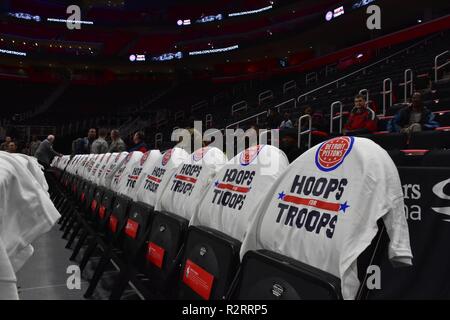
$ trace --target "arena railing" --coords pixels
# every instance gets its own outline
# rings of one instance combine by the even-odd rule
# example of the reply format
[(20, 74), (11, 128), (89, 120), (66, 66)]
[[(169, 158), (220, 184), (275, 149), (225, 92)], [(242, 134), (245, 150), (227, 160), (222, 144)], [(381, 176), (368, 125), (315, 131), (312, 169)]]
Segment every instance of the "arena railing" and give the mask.
[[(258, 113), (245, 118), (245, 119), (240, 120), (230, 124), (224, 128), (227, 129), (233, 127), (239, 128), (239, 125), (254, 119), (257, 125), (258, 124), (260, 123), (259, 118), (263, 115), (267, 115), (268, 111), (269, 110), (265, 110)], [(282, 107), (291, 103), (293, 104), (293, 109), (297, 109), (297, 102), (295, 98), (292, 98), (288, 100), (278, 104), (268, 109), (275, 109), (279, 112), (280, 112)]]
[(339, 83), (346, 79), (359, 74), (366, 71), (371, 68), (387, 61), (388, 61), (394, 57), (406, 52), (416, 47), (429, 41), (438, 35), (433, 35), (426, 38), (396, 52), (388, 56), (378, 60), (370, 64), (352, 72), (335, 80), (329, 82), (316, 88), (305, 93), (297, 97), (297, 101), (301, 103), (301, 99), (306, 97), (321, 90), (331, 86), (335, 87), (339, 87)]
[(404, 86), (404, 102), (406, 103), (408, 99), (408, 95), (409, 97), (413, 92), (414, 77), (412, 69), (409, 68), (404, 71), (404, 82), (399, 84), (401, 85), (399, 86)]
[[(340, 119), (339, 120), (339, 129), (338, 134), (342, 133), (343, 119), (343, 103), (340, 101), (336, 101), (332, 103), (330, 107), (330, 133), (333, 133), (334, 131), (334, 120)], [(336, 116), (334, 110), (336, 106), (339, 107), (339, 110), (337, 115)]]
[(268, 90), (264, 91), (259, 94), (258, 95), (258, 101), (259, 105), (261, 105), (266, 101), (270, 101), (274, 99), (274, 95), (272, 90)]
[[(425, 44), (438, 35), (432, 35), (396, 52), (374, 62), (368, 65), (358, 69), (352, 72), (337, 79), (330, 81), (325, 84), (320, 86), (300, 95), (296, 99), (295, 97), (296, 103), (294, 107), (295, 109), (298, 103), (302, 103), (302, 99), (306, 100), (308, 96), (329, 87), (339, 87), (339, 83), (351, 77), (365, 72), (369, 69), (379, 65), (380, 64), (386, 62), (399, 55), (403, 53), (408, 52), (412, 49), (420, 45)], [(237, 127), (243, 123), (247, 122), (251, 120), (256, 119), (257, 124), (260, 116), (266, 113), (266, 111), (262, 112), (259, 112), (253, 115), (247, 117), (243, 119), (232, 123), (224, 128)], [(283, 91), (284, 93), (291, 89), (290, 86), (294, 86), (294, 81), (288, 81), (283, 86)], [(276, 105), (269, 109), (274, 109), (279, 108), (279, 106), (289, 102), (291, 99)], [(310, 78), (313, 76), (309, 76)]]
[(450, 64), (450, 59), (447, 59), (447, 61), (440, 65), (438, 65), (438, 59), (446, 55), (450, 52), (449, 50), (447, 50), (435, 56), (434, 61), (434, 80), (435, 82), (438, 81), (438, 71), (446, 66)]
[[(311, 147), (312, 126), (312, 119), (311, 115), (307, 114), (301, 116), (298, 121), (298, 147), (300, 150), (301, 146), (302, 136), (307, 135), (308, 135), (308, 149), (312, 148)], [(308, 122), (307, 123), (308, 125), (306, 130), (302, 130), (302, 122), (305, 118)]]
[(393, 101), (393, 91), (392, 86), (393, 86), (391, 78), (385, 78), (383, 81), (383, 91), (381, 92), (383, 101), (382, 105), (383, 107), (382, 116), (385, 116), (386, 114), (387, 107), (386, 104), (386, 95), (389, 95), (389, 107), (392, 107)]

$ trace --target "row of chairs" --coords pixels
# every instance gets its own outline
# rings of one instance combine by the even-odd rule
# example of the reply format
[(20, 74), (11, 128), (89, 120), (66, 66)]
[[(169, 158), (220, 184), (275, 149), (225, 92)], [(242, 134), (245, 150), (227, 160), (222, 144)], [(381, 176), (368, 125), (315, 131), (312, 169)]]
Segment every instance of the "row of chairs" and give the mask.
[[(166, 212), (155, 212), (151, 206), (140, 202), (134, 202), (129, 198), (66, 173), (62, 173), (58, 183), (54, 183), (58, 189), (54, 194), (53, 199), (63, 216), (60, 222), (64, 238), (68, 238), (67, 248), (71, 248), (76, 241), (70, 260), (76, 260), (83, 247), (85, 248), (79, 263), (82, 272), (96, 252), (100, 252), (100, 258), (85, 294), (86, 299), (92, 296), (102, 276), (112, 263), (120, 272), (111, 289), (109, 299), (120, 299), (130, 282), (144, 299), (213, 299), (299, 299), (301, 294), (301, 299), (341, 299), (340, 279), (325, 272), (279, 254), (263, 250), (248, 252), (240, 263), (239, 254), (241, 243), (237, 240), (216, 230), (201, 226), (188, 226), (188, 220)], [(186, 276), (190, 272), (198, 273), (198, 279)], [(258, 282), (258, 286), (248, 284)]]
[(429, 150), (438, 149), (450, 149), (450, 127), (442, 127), (435, 130), (418, 132), (413, 132), (409, 138), (407, 134), (401, 133), (385, 133), (366, 135), (363, 136), (374, 141), (386, 150), (420, 149), (425, 149)]

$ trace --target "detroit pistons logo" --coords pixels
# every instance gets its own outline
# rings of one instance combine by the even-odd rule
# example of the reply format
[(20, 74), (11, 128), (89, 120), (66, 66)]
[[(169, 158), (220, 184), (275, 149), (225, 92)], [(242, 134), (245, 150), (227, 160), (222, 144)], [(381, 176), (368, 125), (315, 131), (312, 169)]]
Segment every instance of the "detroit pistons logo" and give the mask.
[(142, 166), (144, 164), (148, 157), (150, 153), (150, 151), (147, 151), (146, 154), (145, 152), (141, 158), (140, 162), (140, 166)]
[(204, 147), (195, 151), (192, 156), (194, 161), (196, 162), (201, 160), (207, 152), (209, 149), (208, 147)]
[(240, 157), (240, 161), (241, 165), (246, 166), (248, 165), (257, 157), (263, 146), (261, 145), (258, 145), (250, 147), (242, 152)]
[(167, 151), (164, 155), (162, 159), (162, 166), (165, 166), (168, 162), (170, 159), (173, 152), (173, 149), (171, 149)]
[(317, 167), (321, 170), (326, 172), (331, 171), (336, 169), (343, 163), (345, 158), (351, 151), (354, 141), (354, 137), (338, 137), (329, 140), (323, 143), (316, 152), (315, 160)]

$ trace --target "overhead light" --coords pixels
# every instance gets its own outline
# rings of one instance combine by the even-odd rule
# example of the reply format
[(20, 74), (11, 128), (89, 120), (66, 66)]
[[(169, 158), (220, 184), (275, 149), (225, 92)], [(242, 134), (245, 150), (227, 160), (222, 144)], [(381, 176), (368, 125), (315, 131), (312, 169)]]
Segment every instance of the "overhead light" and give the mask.
[(418, 19), (417, 22), (420, 23), (423, 21), (420, 19)]
[(359, 53), (356, 57), (359, 59), (363, 57), (363, 54), (361, 53)]

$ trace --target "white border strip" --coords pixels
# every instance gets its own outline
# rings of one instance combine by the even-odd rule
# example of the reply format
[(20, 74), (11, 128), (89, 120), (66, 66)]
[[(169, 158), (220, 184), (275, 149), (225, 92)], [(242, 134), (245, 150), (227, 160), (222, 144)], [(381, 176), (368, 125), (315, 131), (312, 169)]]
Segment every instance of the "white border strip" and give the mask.
[(94, 23), (93, 21), (89, 21), (75, 20), (64, 19), (52, 18), (47, 18), (47, 21), (52, 22), (60, 22), (64, 23), (79, 24), (86, 24), (93, 25)]
[(269, 6), (258, 9), (247, 11), (232, 13), (228, 14), (228, 17), (240, 16), (245, 15), (254, 14), (269, 10), (273, 8), (273, 7), (274, 6), (270, 5)]
[(233, 45), (233, 46), (221, 48), (214, 49), (210, 49), (197, 51), (193, 51), (189, 52), (189, 56), (198, 55), (206, 54), (223, 52), (234, 50), (239, 48), (239, 45)]
[(0, 53), (8, 54), (13, 55), (21, 56), (25, 56), (28, 54), (24, 52), (15, 51), (4, 49), (0, 49)]

